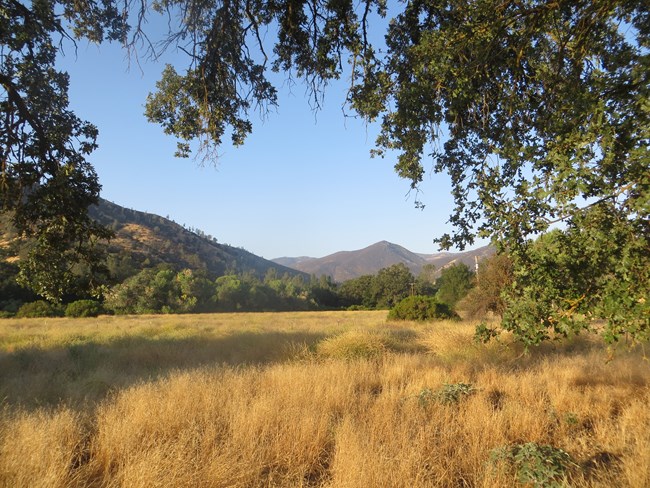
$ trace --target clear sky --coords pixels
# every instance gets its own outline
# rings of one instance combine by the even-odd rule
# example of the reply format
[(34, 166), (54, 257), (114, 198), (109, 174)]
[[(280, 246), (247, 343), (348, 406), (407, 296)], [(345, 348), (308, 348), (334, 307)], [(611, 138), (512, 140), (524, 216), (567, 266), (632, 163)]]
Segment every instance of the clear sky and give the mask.
[(70, 74), (70, 105), (78, 116), (95, 124), (99, 129), (99, 149), (90, 156), (103, 186), (102, 197), (125, 207), (167, 216), (180, 224), (201, 229), (224, 243), (243, 248), (268, 259), (285, 256), (306, 256), (321, 257), (337, 251), (359, 249), (385, 239), (420, 253), (438, 252), (432, 238), (448, 230), (447, 220), (451, 210), (450, 186), (446, 175), (426, 174), (419, 199), (427, 205), (424, 211), (414, 208), (414, 195), (408, 195), (409, 184), (394, 173), (395, 155), (382, 159), (369, 157), (378, 128), (344, 116), (341, 109), (346, 81), (328, 88), (323, 111), (311, 112), (303, 85), (279, 86), (279, 108), (263, 120), (256, 114), (252, 114), (253, 132), (242, 148), (223, 147), (215, 164), (203, 166), (193, 159), (174, 158), (176, 139), (164, 134), (161, 127), (147, 122), (143, 114), (146, 95), (154, 89), (165, 61), (174, 61), (174, 52), (158, 62), (129, 63), (119, 45), (79, 43), (76, 55), (68, 45), (58, 65)]

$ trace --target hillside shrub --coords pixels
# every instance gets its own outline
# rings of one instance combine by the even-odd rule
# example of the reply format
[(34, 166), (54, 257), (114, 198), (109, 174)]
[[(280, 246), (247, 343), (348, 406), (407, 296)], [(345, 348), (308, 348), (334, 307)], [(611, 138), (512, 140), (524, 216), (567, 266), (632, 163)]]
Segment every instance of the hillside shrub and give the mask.
[(388, 319), (393, 320), (409, 320), (420, 321), (448, 319), (459, 319), (458, 315), (446, 304), (438, 302), (434, 297), (415, 295), (406, 298), (399, 302), (389, 313)]
[(78, 300), (67, 305), (65, 312), (66, 317), (80, 318), (85, 317), (96, 317), (103, 312), (103, 308), (101, 304), (94, 300)]
[(28, 318), (51, 317), (59, 317), (63, 315), (62, 311), (60, 307), (43, 300), (23, 304), (18, 310), (16, 314), (16, 318)]

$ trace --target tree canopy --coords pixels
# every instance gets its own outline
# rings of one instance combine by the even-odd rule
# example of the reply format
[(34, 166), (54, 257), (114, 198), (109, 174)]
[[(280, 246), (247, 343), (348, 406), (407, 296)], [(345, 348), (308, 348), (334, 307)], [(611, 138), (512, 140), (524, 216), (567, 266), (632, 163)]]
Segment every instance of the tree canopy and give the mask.
[(73, 280), (72, 267), (80, 261), (86, 261), (94, 267), (98, 264), (93, 247), (94, 241), (110, 234), (87, 216), (88, 205), (96, 203), (100, 189), (96, 173), (86, 158), (96, 148), (97, 128), (78, 118), (68, 107), (68, 75), (55, 69), (56, 54), (63, 38), (87, 38), (94, 41), (123, 38), (125, 26), (118, 20), (118, 12), (114, 5), (96, 4), (89, 9), (74, 2), (51, 2), (47, 0), (36, 0), (27, 5), (13, 0), (0, 0), (0, 207), (3, 212), (13, 212), (13, 222), (20, 233), (31, 238), (29, 257), (22, 262), (21, 279), (38, 293), (49, 299), (59, 299), (69, 288)]
[[(178, 156), (188, 156), (197, 146), (206, 156), (228, 136), (239, 145), (252, 130), (250, 112), (277, 104), (277, 91), (268, 73), (281, 72), (304, 81), (316, 107), (329, 80), (350, 77), (346, 106), (368, 121), (381, 123), (375, 155), (397, 154), (396, 170), (416, 191), (428, 168), (449, 174), (456, 206), (449, 220), (454, 232), (436, 238), (443, 248), (471, 245), (477, 236), (490, 237), (513, 257), (514, 277), (510, 302), (532, 299), (530, 276), (545, 272), (536, 264), (533, 237), (562, 221), (564, 249), (578, 241), (587, 254), (575, 284), (610, 324), (633, 324), (634, 337), (647, 337), (650, 332), (647, 271), (650, 227), (649, 90), (650, 13), (642, 0), (412, 0), (388, 6), (384, 0), (315, 0), (159, 0), (144, 2), (41, 0), (0, 0), (0, 146), (2, 211), (13, 211), (19, 231), (36, 239), (23, 273), (39, 293), (55, 298), (61, 294), (72, 260), (92, 257), (88, 237), (101, 236), (103, 231), (86, 218), (85, 208), (96, 200), (100, 188), (87, 156), (95, 148), (96, 128), (76, 117), (67, 107), (67, 74), (55, 71), (54, 60), (62, 39), (114, 40), (130, 48), (144, 44), (152, 52), (172, 46), (187, 54), (185, 68), (165, 66), (156, 91), (147, 98), (146, 116), (178, 139)], [(577, 312), (560, 293), (549, 307), (550, 322), (529, 321), (531, 328), (557, 329), (558, 317)], [(161, 40), (150, 40), (143, 28), (149, 15), (166, 14), (170, 32)], [(516, 316), (506, 316), (505, 326), (519, 332)], [(627, 302), (621, 314), (606, 303)], [(597, 260), (603, 252), (621, 259)]]

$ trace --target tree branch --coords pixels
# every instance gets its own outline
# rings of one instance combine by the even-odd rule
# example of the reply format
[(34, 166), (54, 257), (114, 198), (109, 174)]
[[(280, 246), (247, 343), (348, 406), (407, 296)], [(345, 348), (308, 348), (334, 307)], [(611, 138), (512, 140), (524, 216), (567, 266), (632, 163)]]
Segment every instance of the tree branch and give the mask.
[[(42, 127), (36, 118), (33, 117), (31, 112), (20, 94), (18, 89), (11, 79), (7, 76), (0, 73), (0, 84), (4, 87), (7, 92), (9, 102), (15, 106), (23, 119), (28, 122), (38, 137), (38, 141), (39, 153), (42, 159), (47, 160), (47, 137)], [(54, 169), (53, 173), (57, 171)]]

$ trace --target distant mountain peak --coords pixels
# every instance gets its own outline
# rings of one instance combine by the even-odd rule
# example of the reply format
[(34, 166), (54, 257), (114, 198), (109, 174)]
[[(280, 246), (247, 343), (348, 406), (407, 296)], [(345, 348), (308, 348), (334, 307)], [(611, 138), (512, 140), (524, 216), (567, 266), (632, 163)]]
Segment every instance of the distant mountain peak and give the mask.
[(473, 269), (476, 255), (481, 259), (494, 253), (493, 248), (486, 246), (475, 250), (458, 253), (447, 252), (432, 254), (417, 254), (397, 244), (384, 240), (355, 251), (340, 251), (321, 258), (282, 258), (271, 260), (278, 263), (310, 274), (331, 276), (335, 281), (341, 282), (368, 274), (375, 274), (381, 269), (400, 263), (405, 264), (415, 275), (419, 274), (423, 267), (427, 264), (433, 264), (439, 270), (453, 262), (462, 262)]

